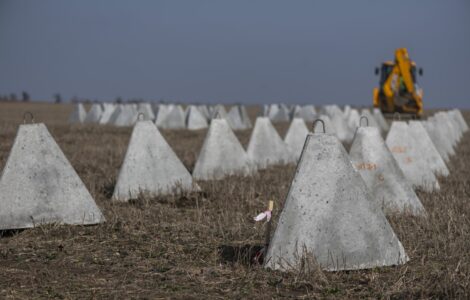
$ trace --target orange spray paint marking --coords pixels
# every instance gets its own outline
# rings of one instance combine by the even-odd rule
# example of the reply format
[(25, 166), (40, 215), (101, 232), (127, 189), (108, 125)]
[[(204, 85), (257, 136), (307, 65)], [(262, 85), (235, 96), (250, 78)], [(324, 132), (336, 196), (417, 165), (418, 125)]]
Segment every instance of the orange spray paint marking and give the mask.
[(376, 164), (372, 163), (360, 163), (356, 165), (356, 168), (359, 170), (376, 170), (377, 167)]
[(399, 146), (395, 146), (391, 148), (391, 152), (396, 153), (405, 153), (407, 151), (406, 147)]

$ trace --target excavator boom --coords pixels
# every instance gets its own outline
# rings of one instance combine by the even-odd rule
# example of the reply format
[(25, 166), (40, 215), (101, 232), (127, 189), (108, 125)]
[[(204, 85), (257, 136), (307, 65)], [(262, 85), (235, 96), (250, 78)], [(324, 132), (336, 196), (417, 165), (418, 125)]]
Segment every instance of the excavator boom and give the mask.
[(374, 98), (373, 102), (374, 106), (380, 108), (384, 114), (392, 114), (397, 112), (414, 115), (420, 117), (423, 111), (422, 102), (422, 90), (417, 88), (416, 75), (416, 64), (409, 59), (407, 48), (400, 48), (395, 50), (395, 60), (392, 62), (384, 62), (380, 70), (381, 74), (380, 86), (374, 89), (373, 94)]

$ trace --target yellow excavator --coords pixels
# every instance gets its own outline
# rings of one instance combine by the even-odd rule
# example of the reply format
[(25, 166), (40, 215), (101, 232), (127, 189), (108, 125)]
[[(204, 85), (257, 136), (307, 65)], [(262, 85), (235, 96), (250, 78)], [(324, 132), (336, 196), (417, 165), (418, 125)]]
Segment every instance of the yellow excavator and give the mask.
[[(403, 114), (407, 114), (412, 116), (421, 117), (423, 110), (423, 101), (422, 103), (423, 92), (417, 83), (417, 72), (416, 63), (409, 59), (407, 48), (400, 48), (395, 50), (395, 60), (383, 62), (381, 68), (375, 68), (375, 74), (380, 76), (379, 87), (374, 88), (373, 93), (373, 106), (381, 109), (382, 113), (387, 114), (393, 114), (397, 112)], [(420, 67), (418, 73), (421, 77), (424, 71)]]

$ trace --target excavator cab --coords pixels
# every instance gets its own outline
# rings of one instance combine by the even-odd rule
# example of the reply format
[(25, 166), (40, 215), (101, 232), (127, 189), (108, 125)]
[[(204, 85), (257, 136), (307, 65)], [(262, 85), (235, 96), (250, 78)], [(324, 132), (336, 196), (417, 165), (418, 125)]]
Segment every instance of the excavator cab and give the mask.
[(409, 59), (407, 51), (404, 47), (395, 51), (395, 61), (387, 61), (383, 63), (380, 68), (375, 69), (376, 75), (380, 75), (378, 88), (374, 88), (373, 95), (373, 103), (374, 107), (380, 108), (383, 114), (393, 114), (396, 112), (413, 116), (420, 117), (423, 111), (422, 98), (422, 89), (419, 88), (417, 81), (417, 73), (422, 76), (422, 69), (417, 70), (416, 64)]

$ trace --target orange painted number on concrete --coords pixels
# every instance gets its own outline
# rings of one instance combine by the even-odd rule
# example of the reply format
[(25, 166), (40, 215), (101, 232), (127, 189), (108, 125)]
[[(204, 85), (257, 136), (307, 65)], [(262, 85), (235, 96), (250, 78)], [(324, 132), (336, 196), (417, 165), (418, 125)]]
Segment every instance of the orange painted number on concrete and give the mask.
[(391, 152), (396, 153), (405, 153), (406, 151), (406, 147), (399, 146), (395, 146), (391, 148)]
[(376, 170), (377, 167), (376, 164), (372, 163), (360, 163), (356, 165), (357, 169), (360, 170)]

